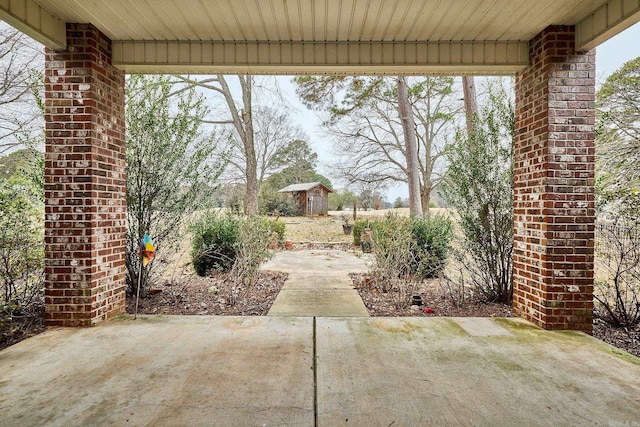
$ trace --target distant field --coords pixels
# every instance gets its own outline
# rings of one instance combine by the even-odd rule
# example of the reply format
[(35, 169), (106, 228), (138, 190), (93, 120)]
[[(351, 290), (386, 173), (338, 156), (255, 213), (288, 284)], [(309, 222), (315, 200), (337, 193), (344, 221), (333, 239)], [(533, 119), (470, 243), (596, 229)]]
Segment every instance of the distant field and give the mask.
[[(344, 235), (342, 228), (343, 222), (341, 216), (346, 216), (351, 224), (353, 223), (353, 210), (345, 210), (343, 211), (329, 211), (328, 216), (320, 216), (311, 218), (307, 217), (281, 217), (278, 219), (286, 224), (285, 234), (287, 239), (291, 239), (296, 243), (303, 243), (310, 242), (323, 243), (352, 242), (353, 238), (349, 235)], [(409, 208), (399, 208), (396, 209), (357, 211), (356, 219), (380, 217), (384, 216), (388, 213), (393, 213), (402, 216), (409, 216)], [(443, 214), (448, 212), (448, 209), (440, 208), (435, 208), (430, 210), (432, 213)]]

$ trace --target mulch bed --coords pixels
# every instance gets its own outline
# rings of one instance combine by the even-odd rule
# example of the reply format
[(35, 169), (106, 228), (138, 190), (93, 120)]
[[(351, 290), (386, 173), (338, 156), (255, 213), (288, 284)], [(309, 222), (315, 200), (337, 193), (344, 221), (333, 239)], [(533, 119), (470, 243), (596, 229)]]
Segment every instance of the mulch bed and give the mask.
[[(210, 277), (200, 277), (196, 275), (191, 275), (184, 277), (178, 282), (166, 282), (149, 290), (148, 294), (139, 300), (138, 314), (183, 315), (233, 315), (237, 316), (258, 315), (266, 315), (278, 294), (288, 275), (280, 272), (262, 271), (257, 283), (251, 288), (243, 293), (236, 303), (232, 305), (232, 284), (227, 279), (228, 273), (214, 272)], [(135, 298), (127, 298), (127, 313), (134, 314), (135, 308)]]
[(632, 328), (619, 328), (615, 327), (598, 317), (598, 312), (596, 309), (596, 317), (594, 320), (593, 336), (613, 346), (624, 350), (640, 358), (640, 324)]
[(468, 295), (464, 302), (456, 304), (447, 292), (440, 279), (429, 279), (421, 282), (414, 295), (422, 297), (423, 305), (413, 305), (409, 303), (403, 308), (396, 305), (397, 296), (390, 292), (383, 292), (372, 284), (368, 274), (351, 274), (354, 285), (361, 297), (368, 311), (370, 316), (402, 317), (411, 316), (479, 317), (512, 317), (513, 313), (510, 305), (494, 303), (487, 303)]
[(44, 324), (44, 306), (37, 308), (36, 312), (22, 317), (16, 317), (4, 323), (0, 322), (0, 350), (8, 347), (30, 337), (43, 332), (47, 329)]

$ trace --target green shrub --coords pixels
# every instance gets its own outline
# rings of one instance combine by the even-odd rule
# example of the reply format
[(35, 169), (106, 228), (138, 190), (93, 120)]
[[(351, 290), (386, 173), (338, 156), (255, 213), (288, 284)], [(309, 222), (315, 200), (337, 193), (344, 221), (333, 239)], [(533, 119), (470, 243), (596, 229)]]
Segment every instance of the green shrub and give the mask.
[(394, 215), (389, 215), (383, 219), (371, 220), (359, 220), (355, 222), (353, 230), (354, 245), (361, 246), (361, 234), (365, 228), (370, 228), (378, 251), (387, 251), (381, 241), (391, 241), (384, 237), (393, 234), (396, 228), (400, 227), (410, 229), (412, 244), (411, 248), (412, 256), (410, 263), (407, 267), (408, 272), (421, 278), (438, 277), (444, 268), (449, 255), (450, 244), (453, 234), (453, 226), (451, 221), (445, 217), (437, 215), (414, 219), (398, 217)]
[(415, 257), (415, 242), (411, 234), (410, 219), (389, 214), (385, 219), (377, 221), (373, 234), (373, 252), (375, 263), (371, 275), (374, 285), (379, 289), (390, 294), (394, 305), (398, 308), (405, 308), (410, 302), (411, 295), (415, 293), (419, 282), (415, 280), (411, 270)]
[(256, 217), (241, 220), (236, 241), (234, 245), (235, 255), (234, 262), (229, 274), (229, 279), (233, 284), (227, 295), (227, 301), (231, 304), (235, 304), (258, 282), (260, 266), (272, 256), (269, 247), (271, 241), (271, 237), (274, 231), (273, 226), (277, 221)]
[(453, 226), (451, 220), (441, 215), (433, 215), (423, 218), (413, 219), (411, 223), (411, 232), (415, 245), (416, 254), (412, 271), (419, 276), (423, 278), (439, 277), (443, 270), (449, 255), (450, 242), (453, 236)]
[(191, 255), (194, 268), (197, 274), (204, 277), (210, 270), (215, 269), (226, 271), (230, 270), (235, 259), (235, 250), (234, 246), (237, 241), (240, 223), (240, 219), (231, 215), (217, 215), (215, 214), (206, 216), (191, 227), (194, 235)]
[(261, 221), (271, 233), (276, 233), (278, 237), (278, 243), (283, 245), (285, 234), (285, 223), (276, 219), (266, 218), (261, 218)]
[(23, 178), (15, 176), (8, 180), (0, 179), (0, 326), (5, 321), (10, 320), (13, 315), (25, 315), (33, 312), (43, 304), (44, 284), (44, 205), (41, 199), (41, 190)]
[(279, 193), (275, 193), (262, 197), (260, 211), (262, 215), (275, 215), (291, 217), (292, 216), (298, 216), (302, 214), (302, 211), (296, 201), (285, 194)]
[(276, 232), (280, 244), (284, 242), (285, 224), (275, 219), (257, 217), (250, 219), (243, 219), (236, 216), (211, 214), (206, 216), (192, 226), (192, 231), (194, 235), (191, 255), (194, 268), (198, 275), (204, 276), (212, 270), (230, 271), (238, 255), (240, 236), (246, 236), (248, 232), (243, 232), (242, 228), (257, 228), (261, 233), (255, 234), (272, 236)]
[(370, 219), (362, 220), (356, 220), (353, 226), (353, 232), (352, 230), (354, 241), (354, 246), (361, 246), (361, 235), (364, 229), (369, 228), (373, 231), (382, 226), (381, 225), (380, 220), (368, 220)]
[(513, 169), (514, 109), (513, 102), (505, 89), (495, 85), (489, 85), (487, 105), (474, 120), (474, 132), (468, 134), (465, 129), (459, 129), (445, 152), (449, 167), (441, 188), (442, 194), (448, 204), (456, 209), (463, 238), (457, 255), (463, 268), (467, 272), (476, 293), (486, 301), (507, 303), (512, 300), (513, 288), (513, 259), (514, 237), (513, 206), (514, 182)]

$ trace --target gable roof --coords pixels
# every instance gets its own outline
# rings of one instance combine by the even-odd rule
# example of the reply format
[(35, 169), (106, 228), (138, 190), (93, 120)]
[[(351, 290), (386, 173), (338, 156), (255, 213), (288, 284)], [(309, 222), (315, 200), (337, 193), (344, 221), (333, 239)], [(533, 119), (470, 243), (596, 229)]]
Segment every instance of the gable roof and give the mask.
[(297, 192), (308, 191), (316, 187), (320, 186), (324, 188), (329, 192), (333, 192), (333, 190), (328, 187), (324, 184), (320, 182), (313, 182), (309, 183), (305, 183), (293, 184), (286, 187), (277, 191), (280, 193), (293, 192)]

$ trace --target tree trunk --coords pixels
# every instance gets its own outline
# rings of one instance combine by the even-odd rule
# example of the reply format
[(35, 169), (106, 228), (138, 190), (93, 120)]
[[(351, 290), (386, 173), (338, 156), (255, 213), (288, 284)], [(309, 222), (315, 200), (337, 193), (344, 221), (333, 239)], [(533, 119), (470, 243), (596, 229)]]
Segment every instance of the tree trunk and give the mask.
[(245, 173), (246, 181), (246, 185), (245, 212), (247, 216), (254, 216), (258, 214), (258, 206), (259, 182), (257, 176), (257, 160), (255, 150), (253, 121), (252, 108), (252, 75), (246, 75), (244, 76), (238, 76), (241, 84), (243, 101), (245, 108), (243, 115), (245, 134), (245, 138), (243, 139), (244, 151), (246, 162), (246, 169)]
[(245, 211), (246, 215), (251, 216), (257, 215), (258, 211), (258, 205), (259, 183), (257, 177), (257, 162), (254, 143), (254, 135), (252, 113), (252, 75), (238, 75), (241, 88), (244, 109), (239, 111), (234, 101), (233, 96), (224, 76), (219, 74), (217, 78), (221, 86), (223, 95), (227, 103), (232, 117), (233, 124), (243, 144), (243, 151), (246, 166), (245, 173), (246, 188), (245, 199)]
[(466, 121), (467, 128), (468, 134), (472, 134), (474, 130), (474, 120), (478, 113), (477, 100), (474, 78), (473, 76), (462, 76), (465, 109)]
[(408, 179), (410, 215), (413, 217), (422, 217), (423, 213), (420, 192), (420, 181), (418, 152), (412, 108), (409, 102), (407, 84), (404, 77), (400, 76), (397, 78), (398, 84), (398, 107), (399, 117), (402, 123), (406, 149), (407, 175)]
[(423, 213), (428, 213), (429, 211), (430, 197), (432, 189), (431, 186), (424, 185), (422, 190), (421, 197), (421, 203), (423, 211)]

